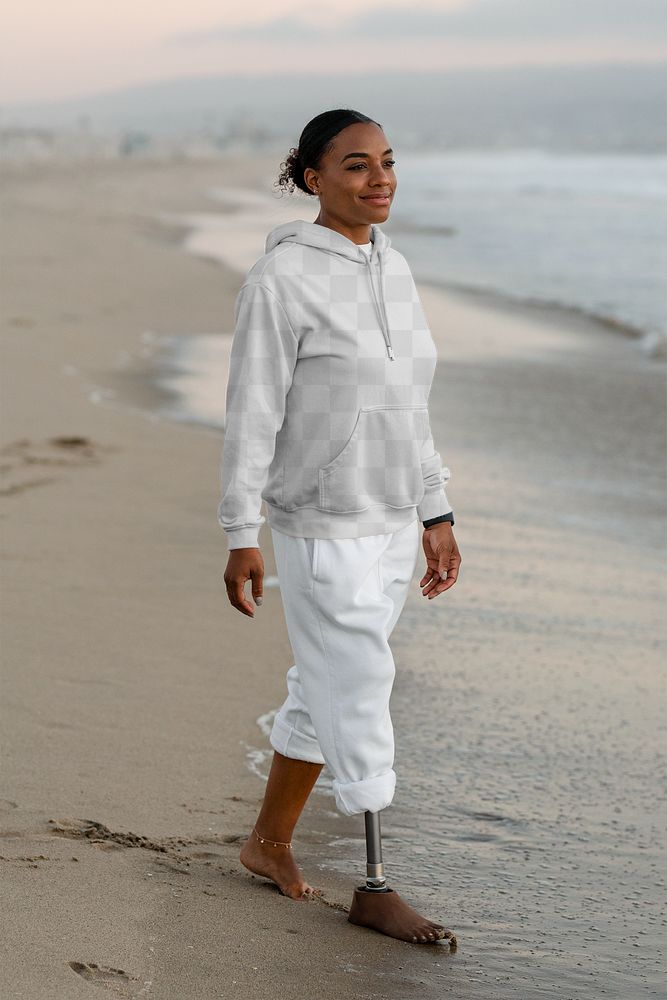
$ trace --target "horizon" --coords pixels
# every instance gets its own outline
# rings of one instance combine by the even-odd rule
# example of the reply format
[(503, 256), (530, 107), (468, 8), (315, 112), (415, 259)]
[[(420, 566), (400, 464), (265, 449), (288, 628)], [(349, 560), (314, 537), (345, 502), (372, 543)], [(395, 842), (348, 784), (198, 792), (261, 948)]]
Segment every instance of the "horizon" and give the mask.
[(625, 69), (632, 70), (667, 68), (667, 55), (656, 59), (636, 60), (622, 59), (572, 63), (517, 63), (495, 66), (446, 66), (430, 69), (419, 67), (402, 69), (398, 72), (381, 69), (351, 74), (335, 74), (328, 70), (318, 72), (306, 71), (301, 69), (291, 72), (284, 67), (263, 72), (233, 72), (187, 73), (176, 76), (166, 76), (149, 80), (129, 81), (121, 85), (91, 90), (84, 93), (56, 98), (32, 99), (13, 102), (0, 101), (0, 112), (18, 110), (24, 107), (57, 105), (98, 99), (121, 94), (126, 91), (134, 92), (164, 86), (207, 81), (243, 79), (257, 81), (264, 78), (293, 80), (302, 77), (312, 80), (329, 80), (338, 75), (344, 80), (355, 79), (369, 80), (373, 74), (379, 75), (391, 72), (394, 77), (429, 75), (444, 75), (452, 73), (491, 74), (501, 72), (544, 71)]

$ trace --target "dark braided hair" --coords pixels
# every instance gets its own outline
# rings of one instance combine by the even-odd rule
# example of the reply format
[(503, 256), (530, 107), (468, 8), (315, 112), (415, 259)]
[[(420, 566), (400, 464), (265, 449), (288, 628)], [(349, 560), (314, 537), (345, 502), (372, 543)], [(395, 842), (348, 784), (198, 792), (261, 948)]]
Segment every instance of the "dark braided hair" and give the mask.
[(306, 168), (319, 169), (322, 156), (333, 148), (332, 139), (347, 126), (357, 123), (372, 123), (382, 128), (380, 124), (362, 113), (348, 108), (328, 110), (320, 114), (307, 123), (300, 136), (298, 147), (292, 147), (287, 157), (281, 164), (281, 172), (274, 186), (291, 193), (297, 188), (307, 194), (315, 196), (314, 192), (310, 190), (305, 182), (304, 173)]

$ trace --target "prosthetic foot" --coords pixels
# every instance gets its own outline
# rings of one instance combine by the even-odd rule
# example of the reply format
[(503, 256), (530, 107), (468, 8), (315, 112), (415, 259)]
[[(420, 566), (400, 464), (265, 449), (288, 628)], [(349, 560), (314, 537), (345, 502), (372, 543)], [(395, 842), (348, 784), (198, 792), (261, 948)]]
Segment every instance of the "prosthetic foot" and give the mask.
[(387, 887), (382, 858), (380, 819), (379, 813), (365, 812), (367, 863), (366, 883), (355, 890), (348, 917), (349, 922), (366, 927), (396, 938), (414, 943), (433, 943), (447, 938), (451, 951), (456, 949), (456, 936), (441, 925), (427, 920), (405, 903), (397, 893)]

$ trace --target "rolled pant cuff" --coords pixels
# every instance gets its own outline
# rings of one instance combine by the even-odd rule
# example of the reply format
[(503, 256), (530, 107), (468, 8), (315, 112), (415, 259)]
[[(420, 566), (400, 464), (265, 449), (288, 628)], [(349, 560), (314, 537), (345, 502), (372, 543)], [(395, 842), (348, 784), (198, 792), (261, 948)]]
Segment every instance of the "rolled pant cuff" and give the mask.
[(337, 809), (347, 815), (353, 815), (367, 811), (378, 812), (390, 804), (394, 796), (396, 781), (396, 775), (394, 770), (390, 770), (381, 775), (353, 782), (342, 783), (334, 779), (333, 788)]
[(269, 740), (272, 747), (284, 756), (309, 762), (324, 764), (325, 762), (318, 741), (301, 733), (285, 722), (279, 716), (275, 716)]

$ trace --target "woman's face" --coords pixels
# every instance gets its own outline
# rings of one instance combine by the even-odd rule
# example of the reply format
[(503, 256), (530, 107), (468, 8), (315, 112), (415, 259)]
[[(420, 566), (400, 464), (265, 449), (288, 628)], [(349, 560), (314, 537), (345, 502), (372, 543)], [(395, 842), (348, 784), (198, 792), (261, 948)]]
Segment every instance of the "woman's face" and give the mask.
[(377, 125), (369, 123), (356, 123), (345, 128), (332, 139), (333, 148), (322, 157), (320, 169), (307, 168), (304, 173), (306, 184), (320, 197), (321, 214), (350, 227), (384, 222), (388, 218), (397, 183), (390, 144), (383, 132)]

